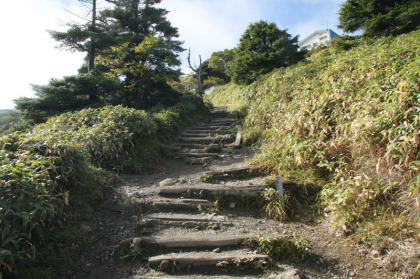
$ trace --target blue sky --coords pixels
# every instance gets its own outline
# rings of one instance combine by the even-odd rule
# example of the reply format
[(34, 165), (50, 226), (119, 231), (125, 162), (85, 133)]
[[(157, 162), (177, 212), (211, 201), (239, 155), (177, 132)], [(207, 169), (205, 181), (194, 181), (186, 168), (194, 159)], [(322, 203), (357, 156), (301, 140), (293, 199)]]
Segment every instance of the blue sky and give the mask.
[[(344, 0), (163, 0), (159, 6), (169, 10), (168, 18), (174, 26), (179, 28), (180, 40), (184, 41), (184, 48), (191, 48), (192, 60), (198, 63), (198, 55), (202, 56), (203, 60), (208, 59), (212, 52), (235, 47), (238, 43), (240, 37), (249, 24), (261, 20), (275, 22), (280, 29), (287, 29), (290, 34), (299, 36), (301, 40), (316, 30), (330, 28), (339, 34), (343, 33), (336, 26), (338, 22), (338, 11)], [(57, 43), (51, 39), (46, 30), (65, 30), (65, 22), (81, 21), (64, 9), (69, 10), (81, 16), (87, 16), (87, 10), (76, 0), (21, 0), (19, 1), (5, 1), (2, 5), (2, 11), (0, 15), (0, 28), (3, 38), (7, 38), (0, 46), (0, 59), (2, 66), (2, 72), (0, 76), (0, 109), (10, 109), (14, 107), (12, 100), (22, 96), (30, 97), (34, 96), (30, 84), (46, 84), (52, 78), (60, 78), (64, 76), (76, 74), (85, 54), (64, 51), (56, 48)], [(186, 65), (186, 52), (181, 55), (183, 72), (188, 72)]]

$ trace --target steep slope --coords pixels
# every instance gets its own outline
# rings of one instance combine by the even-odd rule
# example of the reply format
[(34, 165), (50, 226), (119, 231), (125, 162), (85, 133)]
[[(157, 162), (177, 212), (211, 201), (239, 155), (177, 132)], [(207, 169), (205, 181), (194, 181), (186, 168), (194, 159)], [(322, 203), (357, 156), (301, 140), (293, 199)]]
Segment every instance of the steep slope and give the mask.
[(251, 142), (258, 140), (256, 163), (289, 181), (313, 183), (323, 188), (318, 200), (329, 219), (339, 231), (366, 245), (383, 267), (398, 272), (402, 276), (415, 273), (419, 263), (420, 215), (419, 197), (420, 171), (420, 105), (419, 50), (420, 30), (401, 36), (358, 42), (358, 46), (346, 52), (333, 47), (320, 50), (312, 55), (304, 62), (290, 68), (277, 70), (249, 86), (228, 85), (215, 90), (210, 98), (215, 104), (226, 103), (228, 99), (236, 102), (231, 106), (247, 113), (245, 124), (246, 141)]

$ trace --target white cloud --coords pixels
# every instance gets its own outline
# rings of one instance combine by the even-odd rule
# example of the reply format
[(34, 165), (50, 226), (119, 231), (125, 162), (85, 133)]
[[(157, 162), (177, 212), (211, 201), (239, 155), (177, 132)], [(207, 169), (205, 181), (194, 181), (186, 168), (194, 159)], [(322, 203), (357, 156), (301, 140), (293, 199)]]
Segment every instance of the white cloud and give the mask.
[[(3, 39), (0, 45), (0, 59), (2, 67), (2, 73), (0, 76), (0, 109), (7, 108), (13, 108), (12, 100), (24, 96), (29, 97), (33, 96), (33, 92), (29, 84), (46, 84), (50, 78), (60, 78), (65, 75), (75, 74), (82, 63), (83, 54), (61, 51), (55, 48), (57, 44), (46, 31), (48, 29), (57, 30), (63, 28), (62, 23), (69, 19), (69, 14), (64, 9), (63, 5), (56, 1), (52, 0), (35, 1), (31, 0), (24, 0), (20, 1), (7, 1), (2, 4), (2, 12), (0, 18), (0, 25), (2, 29), (2, 35)], [(79, 7), (67, 7), (73, 10)]]

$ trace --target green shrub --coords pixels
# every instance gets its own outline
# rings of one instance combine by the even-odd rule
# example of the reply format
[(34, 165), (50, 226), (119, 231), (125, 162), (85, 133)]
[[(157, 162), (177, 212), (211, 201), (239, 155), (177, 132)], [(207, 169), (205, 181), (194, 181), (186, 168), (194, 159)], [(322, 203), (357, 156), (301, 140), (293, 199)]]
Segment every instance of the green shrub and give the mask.
[[(71, 263), (70, 257), (74, 257), (77, 251), (65, 251), (69, 241), (68, 231), (81, 223), (80, 219), (90, 211), (90, 206), (101, 199), (103, 184), (112, 180), (113, 175), (105, 170), (120, 172), (137, 172), (144, 171), (148, 165), (160, 158), (159, 150), (164, 140), (180, 126), (201, 116), (205, 111), (198, 97), (185, 95), (180, 104), (159, 113), (153, 114), (133, 109), (109, 106), (98, 109), (86, 109), (72, 113), (68, 113), (49, 119), (47, 123), (36, 126), (29, 132), (11, 134), (0, 138), (0, 274), (22, 277), (30, 270), (37, 272), (30, 264), (35, 262), (46, 264), (47, 277), (60, 277), (55, 269), (67, 268), (60, 259), (67, 257), (66, 263)], [(71, 240), (71, 247), (86, 238), (88, 234), (81, 234), (78, 240)], [(46, 256), (51, 253), (55, 255), (51, 261)]]
[(48, 245), (55, 234), (63, 229), (66, 220), (65, 207), (73, 202), (69, 198), (69, 193), (79, 192), (86, 192), (84, 183), (89, 184), (94, 184), (102, 181), (89, 162), (89, 156), (86, 151), (77, 145), (60, 142), (50, 145), (48, 143), (36, 141), (31, 135), (17, 133), (0, 139), (0, 160), (1, 164), (0, 173), (0, 198), (1, 202), (0, 211), (1, 250), (0, 263), (3, 271), (11, 271), (15, 262), (24, 263), (34, 259), (39, 245), (43, 246)]

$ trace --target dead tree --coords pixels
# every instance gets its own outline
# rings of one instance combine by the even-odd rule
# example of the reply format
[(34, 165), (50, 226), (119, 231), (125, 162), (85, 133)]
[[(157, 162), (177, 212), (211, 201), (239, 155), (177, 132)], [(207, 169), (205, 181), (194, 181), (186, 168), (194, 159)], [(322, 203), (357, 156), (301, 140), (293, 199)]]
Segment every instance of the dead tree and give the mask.
[(190, 54), (190, 50), (189, 48), (188, 59), (189, 68), (194, 71), (197, 77), (197, 92), (201, 99), (202, 102), (203, 100), (203, 95), (204, 91), (203, 91), (201, 79), (201, 70), (202, 66), (201, 59), (201, 55), (199, 55), (199, 63), (200, 61), (198, 68), (195, 64), (194, 67), (191, 65)]

